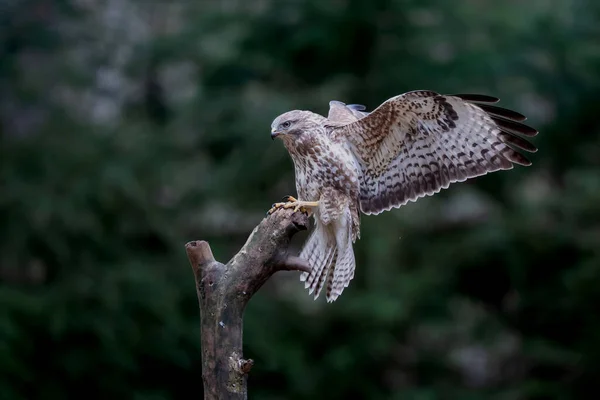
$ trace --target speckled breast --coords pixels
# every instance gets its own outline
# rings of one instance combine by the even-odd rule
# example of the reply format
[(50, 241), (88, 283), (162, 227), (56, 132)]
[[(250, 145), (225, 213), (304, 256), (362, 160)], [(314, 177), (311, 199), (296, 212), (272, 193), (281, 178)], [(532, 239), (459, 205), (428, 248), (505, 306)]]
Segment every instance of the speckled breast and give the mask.
[(322, 189), (326, 187), (331, 187), (353, 198), (358, 198), (360, 179), (360, 167), (358, 162), (353, 155), (345, 145), (336, 143), (326, 140), (321, 140), (319, 146), (314, 148), (303, 157), (294, 157), (295, 170), (296, 176), (296, 187), (300, 199), (307, 201), (316, 201), (320, 198)]

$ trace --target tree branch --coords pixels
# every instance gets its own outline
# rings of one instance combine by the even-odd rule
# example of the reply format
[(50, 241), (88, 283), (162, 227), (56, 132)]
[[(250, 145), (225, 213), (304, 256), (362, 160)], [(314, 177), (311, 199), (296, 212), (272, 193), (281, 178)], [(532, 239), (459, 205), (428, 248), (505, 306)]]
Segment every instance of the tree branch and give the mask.
[(194, 273), (201, 315), (202, 372), (205, 400), (226, 399), (247, 399), (247, 375), (253, 364), (252, 360), (243, 359), (242, 344), (243, 312), (249, 300), (274, 273), (281, 270), (311, 271), (309, 265), (298, 257), (288, 255), (288, 246), (293, 235), (308, 228), (308, 216), (303, 213), (282, 209), (264, 219), (254, 230), (241, 250), (225, 265), (215, 260), (209, 245), (206, 241), (193, 241), (186, 244), (186, 251)]

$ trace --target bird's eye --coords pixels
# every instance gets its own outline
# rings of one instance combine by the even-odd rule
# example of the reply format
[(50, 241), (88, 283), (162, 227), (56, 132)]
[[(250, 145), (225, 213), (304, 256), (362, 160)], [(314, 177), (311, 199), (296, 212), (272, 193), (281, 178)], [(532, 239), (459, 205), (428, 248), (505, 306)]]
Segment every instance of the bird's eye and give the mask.
[(286, 129), (290, 127), (291, 123), (288, 121), (285, 122), (281, 124), (282, 128)]

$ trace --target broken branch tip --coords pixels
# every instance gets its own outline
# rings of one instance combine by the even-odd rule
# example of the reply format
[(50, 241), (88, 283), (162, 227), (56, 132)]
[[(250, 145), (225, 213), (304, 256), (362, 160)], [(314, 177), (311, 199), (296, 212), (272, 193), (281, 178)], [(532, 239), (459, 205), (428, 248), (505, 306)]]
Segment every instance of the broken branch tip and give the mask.
[(204, 265), (215, 262), (215, 260), (212, 251), (208, 242), (199, 240), (188, 242), (185, 246), (187, 254), (191, 264), (195, 267)]

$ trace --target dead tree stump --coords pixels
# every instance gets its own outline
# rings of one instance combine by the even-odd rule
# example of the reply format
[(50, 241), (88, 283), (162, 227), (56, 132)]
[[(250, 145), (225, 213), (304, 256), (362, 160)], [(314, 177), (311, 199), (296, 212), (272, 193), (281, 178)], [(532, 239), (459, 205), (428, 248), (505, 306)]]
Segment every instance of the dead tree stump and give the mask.
[(193, 241), (186, 244), (186, 251), (194, 273), (201, 317), (202, 374), (205, 400), (247, 399), (247, 376), (253, 364), (253, 360), (243, 358), (242, 346), (243, 338), (243, 315), (246, 304), (259, 289), (275, 272), (283, 270), (294, 271), (309, 271), (310, 268), (305, 261), (297, 257), (288, 255), (288, 246), (293, 235), (308, 228), (308, 216), (300, 212), (295, 213), (290, 210), (281, 209), (266, 218), (255, 228), (242, 248), (227, 264), (222, 264), (214, 259), (210, 246), (206, 241)]

